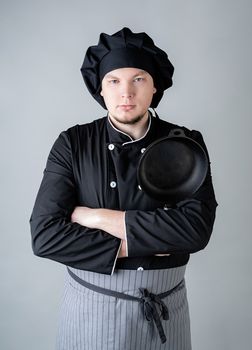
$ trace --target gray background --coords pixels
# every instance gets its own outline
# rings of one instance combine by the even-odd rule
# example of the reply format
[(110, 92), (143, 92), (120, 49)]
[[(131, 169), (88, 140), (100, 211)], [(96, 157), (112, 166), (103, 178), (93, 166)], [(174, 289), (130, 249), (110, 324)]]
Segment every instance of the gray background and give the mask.
[(219, 203), (216, 222), (211, 241), (205, 250), (192, 255), (187, 271), (187, 286), (190, 306), (193, 350), (251, 349), (252, 337), (251, 231), (250, 227), (251, 215), (251, 100), (252, 75), (251, 28), (252, 1), (211, 0), (207, 1), (198, 0), (112, 1), (28, 1), (0, 1), (0, 63), (1, 99), (0, 103), (1, 129), (0, 133), (1, 169), (1, 230), (0, 255), (1, 259), (0, 318), (0, 350), (25, 349), (49, 350), (54, 348), (54, 343), (59, 302), (63, 284), (64, 266), (48, 260), (38, 258), (32, 255), (28, 221), (40, 182), (48, 153), (55, 139), (61, 131), (77, 123), (83, 123), (104, 116), (105, 112), (88, 94), (79, 71), (87, 47), (97, 43), (99, 33), (103, 31), (111, 34), (127, 25), (134, 31), (146, 31), (168, 54), (175, 67), (174, 86), (167, 91), (157, 111), (163, 119), (202, 131), (211, 156), (213, 177), (217, 199)]

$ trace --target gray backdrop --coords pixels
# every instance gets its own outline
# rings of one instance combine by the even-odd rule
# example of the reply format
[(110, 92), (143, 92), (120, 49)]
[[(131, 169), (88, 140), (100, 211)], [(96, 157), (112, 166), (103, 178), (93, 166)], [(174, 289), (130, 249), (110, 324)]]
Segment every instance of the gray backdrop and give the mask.
[(251, 213), (251, 90), (252, 86), (251, 21), (252, 2), (248, 0), (200, 0), (110, 1), (22, 0), (1, 0), (0, 5), (0, 30), (1, 132), (0, 136), (1, 146), (1, 229), (0, 256), (1, 260), (0, 317), (0, 350), (24, 349), (49, 350), (54, 348), (57, 314), (63, 284), (64, 266), (48, 260), (38, 258), (32, 255), (28, 221), (40, 182), (48, 153), (59, 132), (77, 123), (84, 123), (105, 115), (105, 111), (88, 94), (79, 71), (87, 47), (97, 43), (99, 33), (103, 31), (111, 34), (127, 25), (134, 31), (146, 31), (168, 54), (175, 67), (174, 86), (167, 91), (157, 111), (164, 119), (202, 131), (212, 160), (213, 181), (219, 206), (212, 239), (205, 250), (192, 255), (187, 271), (187, 282), (191, 316), (193, 350), (250, 349), (252, 341), (251, 229), (250, 230)]

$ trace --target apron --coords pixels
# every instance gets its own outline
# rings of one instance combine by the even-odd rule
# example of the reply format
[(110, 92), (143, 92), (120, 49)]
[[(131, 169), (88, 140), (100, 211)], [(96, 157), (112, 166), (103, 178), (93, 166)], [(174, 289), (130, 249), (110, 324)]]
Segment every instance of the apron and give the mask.
[[(84, 281), (100, 288), (104, 288), (109, 291), (119, 292), (139, 300), (143, 295), (143, 289), (155, 296), (165, 292), (170, 291), (162, 300), (168, 310), (169, 320), (164, 320), (157, 304), (157, 310), (166, 340), (162, 343), (157, 326), (150, 317), (146, 317), (145, 311), (141, 302), (134, 300), (128, 300), (98, 292), (84, 286), (66, 272), (64, 292), (60, 308), (59, 323), (56, 345), (56, 350), (156, 350), (160, 349), (179, 350), (191, 350), (191, 342), (189, 312), (184, 278), (186, 265), (180, 267), (156, 270), (116, 270), (112, 276), (70, 268), (70, 273)], [(147, 296), (146, 300), (151, 299)]]

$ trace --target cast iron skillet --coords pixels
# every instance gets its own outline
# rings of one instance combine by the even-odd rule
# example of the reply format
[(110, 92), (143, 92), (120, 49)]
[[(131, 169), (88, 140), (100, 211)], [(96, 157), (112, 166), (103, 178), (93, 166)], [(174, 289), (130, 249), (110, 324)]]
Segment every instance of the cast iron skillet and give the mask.
[(173, 129), (167, 137), (159, 139), (154, 142), (147, 147), (140, 160), (137, 174), (138, 178), (138, 182), (142, 190), (151, 197), (169, 204), (174, 204), (179, 201), (188, 198), (196, 192), (202, 184), (206, 176), (208, 168), (208, 161), (206, 153), (200, 144), (185, 135), (183, 129)]

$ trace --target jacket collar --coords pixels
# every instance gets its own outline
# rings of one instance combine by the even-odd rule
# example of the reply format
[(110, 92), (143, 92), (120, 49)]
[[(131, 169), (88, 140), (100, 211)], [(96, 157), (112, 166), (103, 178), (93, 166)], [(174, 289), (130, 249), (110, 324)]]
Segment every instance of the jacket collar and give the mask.
[(153, 127), (152, 125), (153, 123), (152, 118), (153, 118), (150, 112), (149, 113), (149, 122), (147, 130), (144, 135), (140, 138), (135, 140), (129, 135), (121, 131), (114, 126), (111, 121), (108, 115), (107, 116), (107, 129), (109, 137), (109, 142), (112, 143), (121, 144), (122, 146), (127, 145), (142, 143), (145, 139), (147, 139)]

